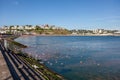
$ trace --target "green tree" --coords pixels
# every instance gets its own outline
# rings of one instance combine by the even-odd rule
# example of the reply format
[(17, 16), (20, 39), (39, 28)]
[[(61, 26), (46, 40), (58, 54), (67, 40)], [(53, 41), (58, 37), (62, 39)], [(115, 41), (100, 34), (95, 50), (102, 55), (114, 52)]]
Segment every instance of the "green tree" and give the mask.
[(12, 31), (14, 26), (12, 24), (9, 29), (9, 33), (12, 34)]
[(39, 30), (40, 28), (40, 26), (36, 25), (35, 28), (35, 30)]
[(4, 26), (4, 29), (8, 29), (8, 26)]
[(18, 31), (19, 31), (18, 27), (19, 29), (19, 25), (16, 26), (17, 30)]

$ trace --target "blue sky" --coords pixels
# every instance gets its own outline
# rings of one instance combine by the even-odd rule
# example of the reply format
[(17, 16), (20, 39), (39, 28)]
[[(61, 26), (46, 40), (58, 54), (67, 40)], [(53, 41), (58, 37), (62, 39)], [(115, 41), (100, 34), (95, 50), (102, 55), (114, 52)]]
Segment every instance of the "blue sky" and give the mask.
[(0, 26), (7, 25), (23, 25), (30, 24), (34, 25), (39, 24), (47, 24), (59, 26), (64, 27), (68, 29), (95, 29), (99, 28), (110, 29), (120, 29), (120, 0), (0, 0)]

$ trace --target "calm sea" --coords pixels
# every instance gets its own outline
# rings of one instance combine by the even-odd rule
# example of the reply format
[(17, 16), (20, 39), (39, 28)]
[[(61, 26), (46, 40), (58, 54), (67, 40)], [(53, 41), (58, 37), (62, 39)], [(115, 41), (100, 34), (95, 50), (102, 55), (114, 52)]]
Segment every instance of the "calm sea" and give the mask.
[(45, 65), (54, 71), (62, 75), (68, 80), (120, 80), (120, 37), (110, 36), (31, 36), (27, 37), (21, 37), (15, 40), (22, 43), (28, 45), (28, 48), (23, 51), (27, 52), (36, 58), (42, 59)]

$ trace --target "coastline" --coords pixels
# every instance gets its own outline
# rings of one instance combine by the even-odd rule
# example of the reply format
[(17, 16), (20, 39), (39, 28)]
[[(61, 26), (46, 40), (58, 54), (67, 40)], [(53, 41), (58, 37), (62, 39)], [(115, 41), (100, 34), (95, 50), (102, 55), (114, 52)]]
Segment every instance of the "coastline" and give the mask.
[[(43, 68), (54, 74), (63, 80), (65, 80), (63, 76), (52, 70), (47, 67), (46, 65), (39, 63), (39, 64), (43, 66)], [(21, 35), (23, 36), (20, 36), (16, 38), (12, 39), (12, 40), (18, 44), (22, 45), (24, 48), (27, 48), (28, 46), (21, 43), (15, 41), (15, 39), (19, 38), (20, 37), (26, 37), (27, 36), (27, 37), (31, 36), (31, 35), (29, 35), (30, 36), (26, 35)], [(37, 61), (34, 57), (30, 56), (33, 57), (31, 58)], [(28, 56), (28, 53), (25, 54), (26, 55)], [(33, 36), (37, 36), (36, 35), (32, 35)], [(24, 54), (24, 53), (22, 51), (22, 54)], [(59, 80), (59, 79), (58, 78), (58, 80)]]
[[(46, 79), (44, 80), (62, 80), (60, 79), (65, 80), (63, 76), (50, 69), (46, 66), (43, 64), (41, 64), (39, 60), (37, 60), (33, 57), (29, 57), (28, 54), (20, 51), (21, 52), (16, 51), (16, 45), (22, 47), (22, 48), (26, 48), (27, 46), (18, 42), (17, 42), (14, 40), (20, 37), (20, 36), (12, 38), (9, 37), (11, 36), (7, 37), (4, 39), (4, 38), (1, 40), (8, 40), (8, 42), (11, 42), (15, 44), (8, 47), (9, 48), (5, 48), (5, 44), (4, 47), (5, 49), (3, 50), (8, 51), (6, 50), (11, 51), (12, 51), (13, 54), (20, 58), (23, 58), (20, 60), (22, 60), (26, 61), (28, 65), (32, 67), (34, 70), (40, 72), (38, 73), (44, 77), (44, 79), (42, 79), (42, 80)], [(10, 49), (9, 47), (13, 47), (11, 46), (14, 46), (13, 50), (12, 48)], [(39, 67), (37, 68), (33, 67), (35, 66)], [(22, 35), (21, 37), (23, 37)], [(32, 60), (32, 64), (31, 62)]]
[[(48, 67), (44, 66), (44, 64), (40, 64), (42, 65), (46, 68), (49, 69)], [(52, 72), (55, 72), (53, 71), (50, 69)], [(109, 38), (108, 36), (107, 38)], [(21, 37), (22, 37), (22, 36), (21, 35)], [(104, 38), (104, 37), (103, 36), (103, 38)], [(23, 40), (24, 40), (24, 39), (23, 38)], [(46, 78), (46, 80), (47, 80), (47, 79)]]
[[(67, 37), (72, 36), (104, 36), (102, 37), (107, 36), (117, 36), (115, 35), (24, 35), (20, 36), (20, 37), (24, 37), (37, 36), (44, 36), (42, 37), (47, 36), (69, 36)], [(46, 65), (42, 64), (40, 65), (44, 66), (44, 68), (55, 74), (59, 75), (59, 76), (63, 77), (63, 76), (52, 70), (47, 67)], [(119, 34), (119, 36), (120, 36), (120, 35)], [(20, 44), (21, 44), (21, 43), (20, 42)], [(23, 45), (24, 45), (24, 44), (23, 43)], [(26, 46), (26, 45), (25, 44), (25, 46)], [(19, 37), (18, 37), (18, 38), (19, 38)]]
[(44, 34), (46, 35), (38, 34), (32, 34), (28, 35), (23, 35), (19, 37), (23, 37), (36, 36), (120, 36), (120, 34), (96, 34), (84, 35), (77, 34), (77, 35), (68, 34), (66, 35), (62, 35), (56, 34), (52, 35), (48, 35)]

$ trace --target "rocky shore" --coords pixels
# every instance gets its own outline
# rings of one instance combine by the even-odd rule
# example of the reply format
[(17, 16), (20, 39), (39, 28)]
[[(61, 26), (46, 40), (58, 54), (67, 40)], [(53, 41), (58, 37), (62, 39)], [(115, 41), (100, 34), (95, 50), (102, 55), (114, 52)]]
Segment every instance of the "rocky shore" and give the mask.
[[(1, 69), (0, 67), (0, 73), (3, 75), (0, 75), (0, 80), (5, 80), (3, 79), (12, 80), (14, 79), (15, 80), (17, 79), (22, 80), (20, 79), (25, 80), (32, 80), (30, 79), (35, 80), (64, 80), (64, 78), (60, 75), (52, 71), (43, 64), (42, 64), (37, 60), (32, 57), (29, 57), (26, 52), (26, 54), (25, 54), (21, 52), (14, 50), (19, 47), (16, 47), (18, 46), (20, 47), (21, 46), (25, 48), (26, 46), (17, 42), (10, 40), (10, 38), (6, 39), (4, 40), (2, 37), (1, 40), (2, 41), (4, 42), (0, 42), (0, 61), (2, 64), (0, 65)], [(6, 42), (5, 44), (5, 40), (8, 40), (6, 41), (10, 42), (10, 44), (7, 45), (9, 45), (8, 48), (5, 48)], [(13, 44), (15, 45), (11, 45), (11, 42)], [(7, 60), (4, 60), (5, 59)]]

